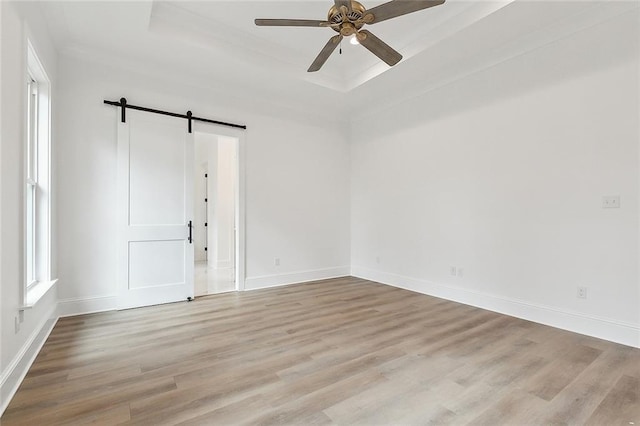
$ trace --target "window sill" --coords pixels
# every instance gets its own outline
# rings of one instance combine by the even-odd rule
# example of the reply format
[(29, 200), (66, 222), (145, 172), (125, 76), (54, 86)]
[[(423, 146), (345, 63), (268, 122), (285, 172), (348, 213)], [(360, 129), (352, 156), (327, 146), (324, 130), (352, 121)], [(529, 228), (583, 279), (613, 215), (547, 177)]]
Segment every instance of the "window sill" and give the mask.
[(58, 280), (56, 279), (49, 281), (45, 281), (39, 282), (30, 288), (27, 293), (25, 300), (25, 304), (19, 310), (25, 310), (32, 309), (41, 298), (45, 296), (50, 289), (55, 285)]

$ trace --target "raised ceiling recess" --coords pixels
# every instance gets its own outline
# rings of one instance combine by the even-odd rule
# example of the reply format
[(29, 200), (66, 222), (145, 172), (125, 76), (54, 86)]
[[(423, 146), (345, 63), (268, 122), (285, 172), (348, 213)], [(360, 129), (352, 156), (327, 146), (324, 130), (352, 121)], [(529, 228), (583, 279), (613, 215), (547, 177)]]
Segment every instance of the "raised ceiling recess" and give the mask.
[(308, 69), (308, 73), (320, 70), (329, 57), (345, 37), (355, 36), (358, 44), (360, 44), (390, 66), (394, 66), (402, 59), (402, 55), (368, 30), (362, 29), (365, 25), (370, 25), (407, 14), (443, 4), (446, 0), (393, 0), (368, 10), (359, 2), (355, 0), (336, 0), (329, 10), (327, 20), (293, 19), (255, 19), (256, 26), (276, 26), (330, 28), (339, 33), (331, 37)]

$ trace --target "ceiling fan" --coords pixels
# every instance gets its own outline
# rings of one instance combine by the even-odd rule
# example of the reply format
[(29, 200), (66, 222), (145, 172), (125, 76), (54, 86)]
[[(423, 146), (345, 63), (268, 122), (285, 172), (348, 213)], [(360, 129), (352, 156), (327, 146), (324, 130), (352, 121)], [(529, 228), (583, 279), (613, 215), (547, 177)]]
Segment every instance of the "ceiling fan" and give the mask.
[(329, 10), (327, 20), (289, 19), (255, 19), (255, 25), (260, 26), (282, 26), (330, 28), (339, 33), (330, 39), (310, 66), (307, 72), (314, 72), (320, 69), (344, 37), (355, 35), (358, 42), (390, 66), (396, 65), (403, 56), (369, 31), (361, 28), (365, 25), (370, 25), (414, 12), (443, 4), (446, 0), (393, 0), (368, 10), (359, 2), (355, 0), (334, 0), (334, 4)]

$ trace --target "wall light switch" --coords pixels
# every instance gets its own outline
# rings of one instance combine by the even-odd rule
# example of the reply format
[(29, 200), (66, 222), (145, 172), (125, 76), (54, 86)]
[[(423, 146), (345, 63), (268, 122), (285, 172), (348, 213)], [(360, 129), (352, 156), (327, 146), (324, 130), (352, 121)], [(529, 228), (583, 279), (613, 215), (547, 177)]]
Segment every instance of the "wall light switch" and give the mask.
[(603, 203), (602, 207), (605, 208), (620, 208), (620, 196), (603, 196)]

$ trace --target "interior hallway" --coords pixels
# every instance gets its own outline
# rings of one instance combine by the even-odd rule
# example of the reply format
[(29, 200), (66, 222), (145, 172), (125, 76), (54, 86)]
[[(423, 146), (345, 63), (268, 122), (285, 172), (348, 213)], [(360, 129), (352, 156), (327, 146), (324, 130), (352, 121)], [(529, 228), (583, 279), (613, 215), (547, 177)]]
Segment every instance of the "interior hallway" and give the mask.
[(207, 261), (197, 262), (196, 261), (194, 270), (195, 292), (196, 297), (227, 292), (235, 291), (235, 269), (231, 268), (215, 269), (207, 267)]

